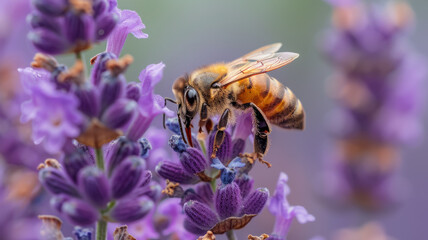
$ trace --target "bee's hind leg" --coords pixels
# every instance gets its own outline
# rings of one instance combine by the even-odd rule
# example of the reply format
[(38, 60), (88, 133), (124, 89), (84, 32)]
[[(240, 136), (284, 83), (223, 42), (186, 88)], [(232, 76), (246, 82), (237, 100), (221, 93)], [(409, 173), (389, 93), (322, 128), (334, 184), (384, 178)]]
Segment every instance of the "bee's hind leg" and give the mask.
[(246, 158), (250, 161), (254, 162), (257, 158), (261, 163), (266, 164), (269, 168), (272, 165), (268, 162), (263, 160), (263, 156), (267, 151), (269, 144), (268, 140), (268, 136), (271, 131), (271, 129), (267, 120), (262, 111), (254, 104), (250, 102), (250, 105), (253, 111), (253, 116), (254, 120), (253, 122), (255, 130), (254, 137), (254, 153), (248, 154), (248, 153), (240, 155)]
[(225, 132), (230, 114), (230, 110), (229, 109), (225, 109), (221, 116), (217, 126), (217, 131), (214, 139), (213, 150), (211, 156), (211, 158), (215, 158), (217, 152), (224, 140), (225, 134)]

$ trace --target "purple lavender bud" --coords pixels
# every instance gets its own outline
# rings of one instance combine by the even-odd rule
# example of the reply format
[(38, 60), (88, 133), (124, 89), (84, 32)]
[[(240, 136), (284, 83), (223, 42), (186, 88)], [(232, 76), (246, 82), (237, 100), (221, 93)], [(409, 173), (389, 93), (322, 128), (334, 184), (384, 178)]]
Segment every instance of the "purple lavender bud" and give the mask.
[(236, 216), (242, 204), (242, 200), (240, 191), (239, 186), (235, 183), (234, 182), (231, 184), (229, 184), (221, 186), (216, 192), (215, 197), (215, 204), (217, 212), (222, 220), (232, 216)]
[(39, 179), (40, 181), (47, 190), (54, 194), (66, 194), (72, 196), (79, 196), (78, 192), (77, 191), (73, 185), (67, 180), (65, 175), (60, 170), (53, 168), (49, 167), (47, 168), (41, 169), (39, 173)]
[(119, 18), (116, 14), (112, 13), (105, 13), (97, 18), (96, 21), (96, 31), (95, 40), (98, 41), (102, 40), (108, 37), (115, 27), (119, 19)]
[(110, 200), (109, 187), (108, 180), (103, 171), (94, 166), (88, 166), (82, 170), (79, 174), (79, 179), (78, 183), (80, 188), (84, 195), (91, 203), (99, 208), (104, 208)]
[(137, 200), (132, 199), (120, 201), (114, 206), (110, 212), (110, 217), (115, 221), (123, 223), (128, 223), (133, 222), (142, 218), (149, 213), (152, 208), (154, 207), (154, 203), (150, 199), (146, 198), (144, 198)]
[(106, 159), (108, 163), (108, 171), (110, 176), (112, 172), (116, 167), (118, 165), (127, 157), (133, 155), (140, 156), (141, 154), (141, 147), (139, 143), (137, 142), (131, 141), (125, 137), (123, 136), (122, 136), (109, 145), (107, 151), (106, 155)]
[(102, 14), (106, 12), (108, 3), (107, 2), (106, 0), (94, 0), (92, 5), (93, 11), (93, 16), (95, 19)]
[(145, 163), (143, 159), (137, 156), (129, 156), (113, 171), (111, 179), (111, 186), (112, 196), (116, 199), (122, 198), (131, 192), (137, 187), (141, 180), (143, 171), (145, 167)]
[(108, 127), (112, 129), (116, 129), (122, 127), (126, 124), (131, 120), (135, 113), (137, 108), (137, 104), (135, 101), (131, 100), (124, 99), (120, 99), (114, 103), (109, 107), (108, 107), (104, 113), (101, 118), (101, 121)]
[(208, 164), (203, 154), (200, 150), (193, 148), (190, 147), (180, 154), (179, 158), (184, 170), (190, 174), (195, 174), (204, 171)]
[(149, 141), (145, 138), (140, 138), (142, 139), (138, 139), (140, 140), (138, 141), (141, 147), (141, 155), (139, 155), (143, 158), (147, 158), (149, 156), (149, 152), (152, 148), (152, 147)]
[(103, 111), (109, 106), (119, 99), (119, 98), (124, 97), (125, 93), (125, 90), (126, 82), (122, 75), (117, 76), (113, 76), (110, 72), (105, 72), (102, 76), (102, 78), (100, 84), (101, 109)]
[(208, 183), (201, 183), (197, 185), (195, 191), (196, 189), (196, 193), (202, 197), (203, 201), (204, 202), (208, 204), (212, 204), (213, 202), (213, 200), (214, 194), (210, 184)]
[(244, 174), (234, 180), (235, 183), (239, 186), (242, 198), (243, 199), (250, 193), (253, 187), (254, 179), (247, 175), (248, 174)]
[(232, 159), (239, 156), (240, 154), (244, 152), (245, 146), (245, 140), (239, 138), (232, 141), (232, 150), (231, 157)]
[(184, 142), (180, 135), (172, 135), (169, 140), (168, 143), (168, 144), (175, 152), (180, 153), (184, 152), (186, 150), (187, 146)]
[(93, 117), (97, 117), (99, 114), (100, 110), (100, 106), (99, 97), (96, 91), (96, 89), (88, 84), (86, 84), (77, 87), (74, 92), (77, 97), (78, 98), (80, 103), (79, 106), (79, 110), (87, 116), (91, 118)]
[(32, 28), (35, 29), (39, 28), (52, 31), (53, 32), (59, 34), (61, 33), (61, 26), (56, 19), (49, 16), (44, 15), (42, 14), (35, 13), (28, 15), (28, 17), (27, 18)]
[(93, 161), (91, 158), (91, 156), (86, 153), (81, 149), (76, 149), (75, 151), (69, 154), (66, 154), (63, 161), (64, 168), (68, 175), (73, 181), (75, 184), (77, 181), (77, 177), (80, 170), (89, 165), (93, 163)]
[(197, 201), (195, 201), (191, 200), (191, 201), (186, 202), (183, 208), (184, 212), (189, 220), (191, 222), (199, 228), (204, 230), (206, 231), (210, 229), (217, 223), (218, 219), (216, 214), (206, 205)]
[(156, 171), (162, 178), (167, 179), (171, 181), (176, 182), (183, 184), (194, 182), (197, 179), (192, 175), (188, 174), (183, 168), (181, 164), (169, 161), (164, 161), (159, 163), (156, 167)]
[(190, 221), (188, 217), (186, 217), (183, 224), (184, 224), (184, 228), (188, 231), (197, 235), (203, 235), (210, 229), (202, 229), (200, 228), (195, 224), (191, 221)]
[(54, 16), (58, 16), (64, 13), (68, 7), (68, 1), (66, 0), (33, 0), (32, 3), (39, 11), (47, 15)]
[(269, 190), (266, 188), (258, 188), (247, 197), (244, 202), (243, 207), (241, 211), (241, 215), (246, 214), (258, 214), (261, 212), (267, 201), (269, 196)]
[(54, 209), (60, 213), (61, 213), (62, 209), (62, 206), (65, 202), (70, 200), (70, 197), (67, 195), (60, 194), (62, 195), (57, 195), (51, 198), (50, 201), (50, 206)]
[(88, 204), (83, 201), (77, 199), (73, 199), (64, 203), (63, 203), (61, 212), (67, 216), (71, 222), (77, 225), (84, 226), (90, 225), (97, 221), (99, 216), (98, 212), (92, 207)]
[(78, 14), (71, 12), (66, 14), (64, 21), (65, 34), (69, 42), (76, 44), (82, 44), (84, 45), (89, 43), (93, 39), (94, 27), (94, 23), (91, 15), (82, 13)]
[(136, 82), (128, 82), (126, 88), (126, 98), (136, 101), (137, 103), (142, 93), (141, 90), (141, 85)]
[[(226, 162), (230, 160), (231, 153), (232, 151), (231, 138), (230, 134), (226, 131), (225, 130), (225, 135), (224, 140), (222, 144), (218, 150), (216, 154), (216, 157), (219, 158), (222, 163), (228, 163)], [(213, 151), (213, 145), (216, 132), (217, 131), (213, 131), (210, 135), (209, 137), (208, 150), (208, 156), (212, 156), (211, 155)]]
[(92, 83), (96, 86), (98, 86), (101, 81), (102, 77), (102, 74), (107, 71), (106, 64), (106, 62), (112, 59), (117, 59), (117, 58), (114, 53), (104, 52), (98, 55), (93, 66), (91, 73), (91, 77)]
[(166, 127), (175, 134), (179, 135), (180, 137), (181, 133), (179, 125), (178, 118), (176, 117), (174, 118), (168, 118), (165, 123)]
[(61, 36), (51, 31), (44, 29), (34, 29), (29, 33), (28, 37), (35, 47), (40, 51), (44, 53), (51, 54), (58, 54), (64, 52), (68, 47), (68, 45)]

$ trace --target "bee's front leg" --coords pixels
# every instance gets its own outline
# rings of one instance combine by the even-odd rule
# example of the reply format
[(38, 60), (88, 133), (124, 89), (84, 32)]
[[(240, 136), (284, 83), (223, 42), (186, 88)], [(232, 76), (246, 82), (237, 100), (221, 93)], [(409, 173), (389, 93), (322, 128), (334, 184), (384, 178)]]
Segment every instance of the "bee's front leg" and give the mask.
[(263, 155), (267, 152), (268, 146), (268, 135), (270, 134), (271, 130), (268, 122), (262, 111), (254, 104), (250, 102), (250, 105), (253, 111), (254, 123), (255, 127), (254, 140), (254, 153), (250, 154), (242, 154), (242, 156), (247, 158), (248, 160), (253, 161), (257, 159), (262, 163), (266, 164), (269, 168), (272, 165), (268, 162), (263, 160)]
[(230, 111), (229, 109), (225, 109), (221, 116), (217, 126), (217, 131), (214, 139), (213, 150), (211, 156), (211, 158), (215, 158), (216, 157), (216, 153), (220, 147), (224, 140), (225, 134), (225, 132), (227, 125), (230, 113)]

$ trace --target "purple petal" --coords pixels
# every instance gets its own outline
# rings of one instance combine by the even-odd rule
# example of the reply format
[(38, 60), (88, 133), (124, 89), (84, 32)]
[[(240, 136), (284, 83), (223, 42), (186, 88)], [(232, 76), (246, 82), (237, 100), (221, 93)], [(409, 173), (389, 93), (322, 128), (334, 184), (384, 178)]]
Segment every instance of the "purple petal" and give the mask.
[(128, 10), (120, 10), (116, 8), (117, 13), (120, 15), (120, 19), (116, 27), (113, 31), (109, 36), (107, 40), (107, 46), (106, 51), (111, 52), (119, 56), (128, 35), (128, 34), (132, 33), (136, 38), (146, 38), (149, 36), (141, 31), (146, 26), (142, 22), (140, 17), (136, 12)]

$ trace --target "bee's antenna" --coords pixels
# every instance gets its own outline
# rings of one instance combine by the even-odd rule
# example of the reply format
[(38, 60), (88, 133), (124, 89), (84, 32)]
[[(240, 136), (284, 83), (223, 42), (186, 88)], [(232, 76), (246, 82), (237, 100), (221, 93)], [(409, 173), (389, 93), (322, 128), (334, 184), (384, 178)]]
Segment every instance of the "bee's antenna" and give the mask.
[[(170, 98), (166, 97), (165, 99), (164, 97), (164, 107), (166, 107), (167, 101), (171, 102), (175, 104), (176, 104), (178, 103), (174, 100)], [(164, 112), (163, 115), (163, 125), (164, 129), (166, 129), (166, 125), (165, 124), (166, 120), (166, 116)], [(178, 117), (178, 114), (177, 115)]]

